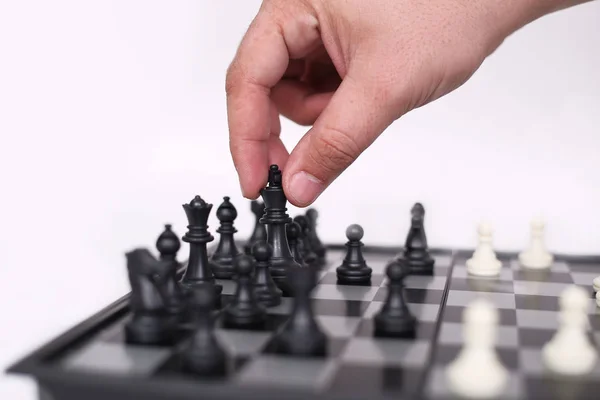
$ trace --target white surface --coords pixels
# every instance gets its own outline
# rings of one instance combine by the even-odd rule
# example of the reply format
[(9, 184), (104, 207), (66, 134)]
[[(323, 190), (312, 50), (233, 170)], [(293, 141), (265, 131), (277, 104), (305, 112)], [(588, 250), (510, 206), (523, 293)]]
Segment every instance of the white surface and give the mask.
[(597, 351), (590, 341), (587, 335), (589, 324), (587, 309), (588, 305), (588, 296), (585, 290), (579, 286), (571, 285), (565, 289), (560, 299), (561, 310), (559, 319), (560, 325), (552, 339), (544, 346), (542, 354), (545, 365), (549, 370), (558, 374), (571, 375), (580, 375), (588, 373), (593, 369), (598, 358)]
[(496, 276), (500, 274), (502, 264), (497, 257), (493, 248), (493, 231), (491, 225), (487, 222), (482, 222), (478, 224), (478, 243), (472, 256), (466, 262), (467, 271), (470, 275), (481, 276)]
[(522, 266), (531, 269), (547, 269), (552, 265), (553, 259), (553, 255), (548, 252), (545, 246), (544, 240), (545, 232), (545, 224), (542, 218), (537, 217), (532, 220), (530, 225), (531, 235), (529, 246), (524, 251), (519, 254), (519, 260)]
[(498, 312), (490, 301), (482, 297), (471, 302), (465, 310), (463, 329), (464, 329), (464, 341), (462, 349), (456, 358), (446, 367), (446, 377), (450, 390), (458, 396), (469, 398), (490, 398), (497, 397), (504, 392), (508, 379), (508, 372), (501, 362), (495, 350), (495, 343), (499, 317)]
[[(225, 71), (242, 36), (260, 4), (259, 0), (199, 1), (185, 0), (174, 2), (148, 0), (44, 1), (0, 1), (0, 160), (2, 176), (0, 299), (3, 305), (0, 339), (1, 368), (83, 319), (127, 291), (122, 252), (136, 245), (152, 245), (164, 222), (172, 222), (178, 234), (183, 234), (185, 222), (181, 205), (198, 192), (216, 205), (225, 194), (239, 207), (238, 235), (250, 235), (253, 216), (240, 201), (237, 179), (229, 156), (224, 87)], [(486, 217), (495, 228), (495, 249), (523, 250), (529, 239), (528, 222), (534, 213), (547, 216), (547, 245), (552, 252), (600, 253), (600, 194), (600, 112), (600, 1), (596, 1), (537, 21), (508, 39), (465, 86), (448, 96), (397, 121), (317, 202), (321, 214), (319, 228), (324, 241), (343, 241), (347, 224), (360, 223), (365, 230), (364, 243), (403, 243), (410, 223), (410, 207), (418, 200), (425, 205), (427, 237), (431, 246), (474, 246), (476, 221)], [(0, 399), (33, 399), (33, 386), (27, 381), (14, 377), (0, 380)], [(284, 139), (291, 148), (305, 129), (283, 120)], [(216, 227), (214, 212), (210, 221), (213, 232)]]

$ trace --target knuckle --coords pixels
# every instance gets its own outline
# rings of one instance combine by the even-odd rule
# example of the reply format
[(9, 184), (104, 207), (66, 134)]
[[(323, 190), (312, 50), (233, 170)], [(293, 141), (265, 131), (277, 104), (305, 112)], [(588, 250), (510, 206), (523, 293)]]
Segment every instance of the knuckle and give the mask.
[(350, 165), (360, 154), (360, 148), (351, 135), (343, 131), (333, 128), (325, 128), (320, 135), (315, 137), (316, 142), (311, 147), (310, 156), (317, 165), (324, 169), (328, 173), (336, 173)]

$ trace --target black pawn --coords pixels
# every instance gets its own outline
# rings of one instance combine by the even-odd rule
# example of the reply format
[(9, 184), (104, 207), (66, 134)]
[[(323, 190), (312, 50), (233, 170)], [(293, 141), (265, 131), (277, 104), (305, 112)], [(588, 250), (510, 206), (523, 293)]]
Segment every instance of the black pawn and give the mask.
[(306, 215), (309, 227), (308, 237), (311, 245), (311, 249), (315, 252), (321, 263), (324, 263), (326, 256), (326, 249), (318, 236), (317, 231), (317, 220), (319, 215), (317, 210), (314, 208), (309, 208), (304, 215)]
[(300, 233), (300, 226), (295, 222), (293, 221), (286, 225), (286, 235), (289, 246), (290, 251), (294, 259), (299, 265), (304, 266), (306, 265), (302, 254), (299, 247), (300, 245), (299, 239)]
[(248, 240), (244, 246), (244, 250), (246, 254), (251, 255), (254, 244), (258, 242), (267, 240), (267, 231), (265, 225), (259, 222), (264, 213), (265, 209), (264, 203), (257, 200), (251, 200), (251, 211), (255, 217), (255, 223), (253, 232)]
[(207, 243), (211, 242), (215, 239), (208, 230), (207, 221), (213, 205), (203, 200), (200, 196), (196, 195), (192, 201), (188, 204), (183, 205), (188, 221), (188, 230), (181, 240), (189, 243), (189, 257), (186, 269), (181, 281), (184, 288), (189, 289), (198, 284), (209, 283), (214, 285), (216, 291), (220, 295), (222, 291), (222, 285), (216, 283), (215, 278), (209, 265), (207, 249)]
[(386, 300), (378, 314), (374, 315), (375, 336), (409, 337), (414, 336), (416, 325), (416, 319), (411, 313), (404, 298), (404, 279), (409, 275), (410, 271), (408, 264), (403, 260), (393, 260), (386, 268), (386, 273), (389, 281), (387, 286), (388, 290)]
[(189, 292), (189, 305), (191, 317), (191, 323), (194, 330), (193, 336), (187, 346), (186, 345), (181, 354), (182, 364), (184, 371), (203, 376), (219, 376), (226, 373), (228, 356), (215, 334), (214, 314), (214, 310), (218, 302), (218, 295), (212, 284), (198, 284)]
[(165, 300), (169, 309), (174, 313), (178, 314), (183, 310), (184, 306), (183, 296), (180, 288), (177, 282), (177, 276), (179, 264), (177, 260), (177, 254), (181, 247), (181, 242), (178, 236), (173, 232), (171, 224), (165, 224), (164, 230), (159, 236), (156, 242), (156, 248), (160, 255), (160, 260), (170, 262), (170, 269), (164, 277), (165, 281), (164, 288), (164, 292)]
[(327, 355), (328, 342), (327, 337), (316, 321), (310, 295), (316, 284), (316, 270), (312, 268), (305, 268), (294, 266), (288, 269), (288, 283), (292, 292), (293, 302), (293, 308), (291, 314), (280, 330), (279, 329), (267, 346), (267, 352), (302, 357), (323, 357)]
[(250, 328), (262, 326), (266, 319), (266, 310), (258, 301), (254, 293), (252, 282), (252, 276), (254, 269), (253, 261), (251, 257), (241, 253), (234, 261), (234, 267), (236, 275), (237, 283), (236, 291), (232, 300), (223, 311), (223, 322), (227, 327), (246, 328)]
[(318, 265), (318, 258), (317, 254), (313, 251), (308, 237), (309, 229), (310, 231), (309, 224), (307, 218), (303, 215), (298, 215), (293, 219), (299, 226), (300, 230), (298, 240), (298, 246), (299, 250), (302, 255), (304, 262), (309, 265), (314, 266)]
[(126, 253), (128, 276), (131, 289), (129, 301), (129, 307), (132, 317), (125, 325), (125, 337), (127, 342), (146, 345), (162, 345), (170, 343), (174, 337), (176, 319), (169, 310), (162, 293), (160, 282), (170, 267), (170, 262), (158, 260), (146, 249), (140, 248)]
[(410, 269), (410, 273), (414, 275), (433, 275), (434, 259), (429, 253), (426, 235), (424, 228), (425, 209), (421, 203), (416, 203), (411, 210), (411, 226), (407, 236), (403, 254), (400, 256), (407, 261)]
[(265, 241), (258, 241), (252, 248), (252, 253), (255, 259), (255, 272), (253, 280), (254, 293), (259, 303), (266, 307), (275, 307), (281, 303), (282, 291), (277, 287), (270, 274), (270, 261), (273, 251), (272, 246)]
[(237, 217), (237, 210), (230, 201), (230, 197), (225, 196), (222, 203), (217, 210), (216, 215), (221, 224), (217, 230), (220, 235), (220, 239), (217, 248), (210, 258), (210, 266), (214, 276), (218, 279), (231, 279), (234, 273), (233, 268), (233, 260), (240, 252), (237, 247), (234, 238), (234, 234), (238, 231), (234, 226), (234, 222)]
[(337, 279), (338, 283), (352, 285), (365, 285), (370, 283), (372, 274), (372, 270), (367, 264), (362, 252), (363, 243), (361, 241), (364, 235), (364, 230), (359, 224), (353, 224), (348, 227), (346, 231), (346, 236), (348, 240), (345, 245), (347, 249), (346, 255), (341, 265), (336, 269)]

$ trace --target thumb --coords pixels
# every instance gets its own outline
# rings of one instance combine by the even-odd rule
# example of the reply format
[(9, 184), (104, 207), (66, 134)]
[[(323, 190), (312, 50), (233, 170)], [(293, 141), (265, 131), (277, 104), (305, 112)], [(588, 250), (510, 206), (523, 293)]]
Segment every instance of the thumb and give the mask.
[(289, 202), (298, 207), (304, 207), (309, 205), (380, 136), (383, 131), (406, 110), (408, 102), (399, 100), (397, 87), (393, 92), (385, 83), (376, 84), (372, 79), (353, 77), (349, 71), (328, 105), (305, 136), (298, 143), (292, 152), (284, 169), (283, 183), (285, 192)]

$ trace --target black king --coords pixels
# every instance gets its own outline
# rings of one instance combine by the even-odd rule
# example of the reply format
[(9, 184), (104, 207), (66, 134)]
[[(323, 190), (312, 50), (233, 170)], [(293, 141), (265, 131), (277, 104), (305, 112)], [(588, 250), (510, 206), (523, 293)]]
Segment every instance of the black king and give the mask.
[(265, 208), (264, 215), (260, 218), (259, 222), (265, 225), (267, 230), (267, 240), (273, 249), (271, 260), (271, 266), (270, 270), (273, 280), (282, 291), (284, 296), (290, 296), (291, 294), (287, 287), (286, 277), (288, 268), (301, 267), (295, 260), (290, 250), (286, 234), (286, 225), (292, 222), (291, 218), (287, 213), (286, 205), (287, 201), (282, 185), (282, 175), (281, 171), (277, 165), (271, 165), (269, 170), (268, 183), (266, 187), (261, 190), (261, 196), (264, 202)]

